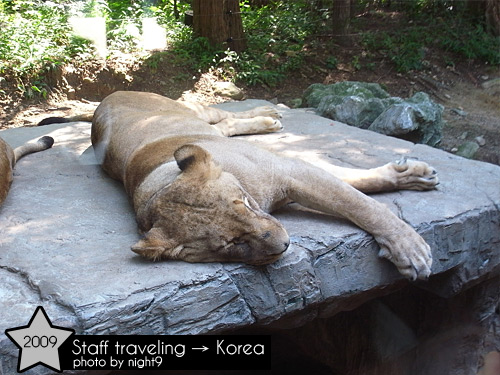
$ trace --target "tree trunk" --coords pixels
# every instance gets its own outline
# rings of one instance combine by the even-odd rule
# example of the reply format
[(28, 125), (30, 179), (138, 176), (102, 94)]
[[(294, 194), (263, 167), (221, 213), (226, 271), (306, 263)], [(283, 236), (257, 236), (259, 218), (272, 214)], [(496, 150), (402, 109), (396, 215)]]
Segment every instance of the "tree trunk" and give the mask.
[(491, 33), (496, 36), (500, 36), (500, 4), (498, 0), (468, 0), (467, 4), (467, 8), (468, 14), (476, 20), (480, 22), (485, 22), (487, 29)]
[(337, 41), (341, 43), (348, 43), (349, 41), (348, 35), (349, 35), (351, 12), (351, 0), (334, 0), (332, 8), (333, 34)]
[(173, 13), (176, 20), (178, 20), (180, 17), (179, 11), (178, 9), (177, 0), (174, 0), (173, 3)]
[(500, 36), (500, 3), (496, 0), (487, 0), (486, 8), (485, 13), (486, 19), (486, 23), (489, 31), (493, 33), (496, 36)]
[(482, 20), (485, 14), (486, 6), (486, 0), (468, 0), (467, 3), (467, 14), (472, 17), (476, 19), (480, 19)]
[(206, 37), (212, 45), (224, 45), (222, 46), (238, 52), (246, 49), (246, 40), (244, 34), (238, 0), (193, 0), (193, 26), (195, 35), (199, 37)]

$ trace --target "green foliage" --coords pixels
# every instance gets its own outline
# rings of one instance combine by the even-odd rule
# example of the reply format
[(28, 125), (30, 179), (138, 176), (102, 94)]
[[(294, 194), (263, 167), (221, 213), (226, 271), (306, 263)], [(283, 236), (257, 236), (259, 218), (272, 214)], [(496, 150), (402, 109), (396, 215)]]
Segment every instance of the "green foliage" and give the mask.
[(64, 13), (61, 14), (59, 7), (40, 4), (37, 10), (30, 8), (28, 2), (17, 1), (12, 3), (12, 12), (4, 12), (0, 14), (0, 22), (2, 26), (2, 32), (0, 36), (0, 73), (12, 68), (16, 72), (29, 71), (40, 66), (40, 62), (51, 61), (58, 58), (65, 51), (65, 35), (68, 30), (60, 23), (64, 24)]
[(106, 0), (88, 0), (83, 2), (83, 8), (82, 10), (83, 14), (87, 17), (103, 17), (107, 15), (110, 10)]
[(371, 33), (364, 34), (363, 39), (364, 46), (370, 50), (379, 52), (389, 57), (395, 65), (398, 72), (406, 72), (412, 70), (418, 70), (422, 68), (425, 55), (425, 49), (427, 44), (431, 42), (432, 37), (425, 28), (414, 27), (412, 26), (404, 30), (399, 30), (391, 32)]
[(310, 12), (306, 6), (307, 2), (296, 1), (292, 2), (275, 2), (267, 6), (256, 8), (251, 8), (247, 0), (241, 3), (242, 19), (248, 46), (246, 51), (239, 53), (224, 49), (223, 46), (213, 47), (203, 38), (192, 38), (191, 29), (179, 28), (179, 33), (172, 36), (172, 42), (173, 50), (179, 60), (190, 65), (198, 71), (213, 70), (236, 80), (241, 80), (250, 85), (260, 84), (274, 86), (282, 80), (291, 71), (298, 68), (303, 64), (305, 55), (303, 48), (308, 37), (317, 29), (319, 22), (315, 22), (317, 15)]
[[(109, 48), (129, 52), (137, 49), (137, 35), (141, 27), (141, 18), (155, 16), (167, 31), (170, 49), (166, 53), (154, 55), (144, 61), (145, 65), (155, 71), (165, 58), (181, 67), (188, 67), (198, 72), (213, 71), (226, 79), (241, 80), (248, 84), (274, 86), (293, 71), (304, 65), (308, 49), (314, 48), (314, 34), (329, 33), (330, 13), (316, 9), (307, 0), (281, 1), (270, 1), (270, 5), (253, 8), (248, 0), (241, 1), (240, 7), (248, 48), (245, 52), (236, 53), (223, 46), (211, 46), (205, 38), (193, 38), (192, 29), (182, 24), (182, 14), (190, 8), (190, 0), (176, 0), (178, 12), (174, 12), (174, 0), (88, 0), (84, 1), (68, 0), (0, 0), (0, 84), (7, 77), (14, 77), (20, 89), (27, 96), (46, 96), (48, 91), (42, 78), (51, 69), (78, 56), (89, 58), (92, 52), (88, 41), (72, 36), (67, 17), (73, 15), (106, 17)], [(454, 54), (469, 59), (478, 59), (493, 65), (500, 65), (500, 40), (487, 33), (483, 24), (476, 19), (471, 20), (465, 13), (465, 3), (449, 0), (409, 0), (404, 2), (392, 2), (392, 8), (407, 15), (407, 22), (401, 27), (364, 33), (362, 39), (366, 55), (352, 57), (351, 64), (355, 69), (374, 68), (372, 57), (381, 54), (392, 61), (399, 72), (422, 69), (425, 65), (426, 54), (433, 48), (449, 52), (445, 57), (447, 64), (453, 65)], [(389, 0), (361, 0), (356, 3), (369, 9), (389, 5)], [(324, 60), (324, 65), (329, 69), (335, 69), (340, 62), (332, 55)], [(362, 19), (358, 18), (352, 25), (362, 30)], [(321, 4), (332, 6), (330, 1)]]
[(148, 12), (142, 5), (142, 1), (135, 1), (111, 0), (107, 2), (107, 12), (105, 13), (107, 28), (108, 49), (112, 50), (116, 50), (124, 52), (132, 52), (138, 50), (138, 38), (140, 34), (141, 18)]
[[(46, 87), (38, 77), (44, 74), (44, 67), (52, 67), (67, 61), (84, 48), (85, 42), (71, 38), (70, 29), (67, 23), (67, 15), (63, 3), (51, 2), (22, 0), (0, 1), (0, 26), (2, 31), (0, 35), (0, 74), (12, 76), (18, 80), (18, 88), (29, 97), (38, 95), (44, 97), (48, 94)], [(32, 84), (22, 83), (30, 80), (35, 80)]]
[(242, 19), (248, 42), (248, 49), (235, 60), (236, 78), (244, 81), (249, 84), (264, 84), (270, 86), (274, 86), (290, 72), (302, 66), (305, 57), (304, 46), (308, 37), (318, 30), (320, 23), (318, 14), (310, 11), (306, 2), (295, 1), (293, 2), (275, 2), (270, 5), (259, 8), (251, 8), (245, 1), (242, 5)]
[(500, 65), (500, 37), (496, 37), (485, 31), (483, 26), (479, 24), (474, 25), (466, 22), (462, 19), (449, 20), (453, 23), (453, 27), (443, 28), (443, 32), (439, 38), (439, 44), (444, 49), (461, 55), (468, 59), (478, 59), (486, 62), (492, 65)]
[(336, 69), (339, 63), (338, 59), (334, 56), (331, 56), (326, 59), (326, 67), (329, 69)]
[(177, 28), (175, 27), (182, 25), (183, 16), (185, 12), (191, 9), (190, 1), (177, 0), (177, 10), (178, 14), (175, 13), (174, 0), (159, 0), (156, 5), (150, 6), (150, 10), (154, 16), (158, 19), (160, 23), (166, 25), (167, 29), (171, 27)]
[[(254, 8), (245, 0), (241, 5), (243, 24), (247, 39), (248, 49), (238, 54), (223, 48), (210, 46), (206, 40), (192, 38), (191, 30), (187, 28), (180, 28), (174, 24), (171, 29), (180, 31), (172, 33), (172, 42), (176, 56), (181, 64), (188, 64), (198, 71), (214, 70), (251, 85), (260, 84), (275, 86), (291, 72), (303, 65), (306, 55), (305, 49), (306, 41), (321, 30), (328, 15), (311, 10), (310, 1), (294, 1), (290, 2), (276, 1), (267, 6)], [(405, 9), (411, 20), (402, 28), (364, 33), (362, 42), (365, 48), (374, 53), (381, 53), (393, 62), (398, 72), (403, 72), (422, 69), (425, 65), (426, 55), (431, 47), (443, 48), (448, 51), (460, 54), (469, 59), (479, 59), (491, 64), (499, 64), (500, 56), (499, 39), (487, 34), (482, 26), (473, 23), (457, 13), (457, 6), (464, 5), (451, 2), (432, 0), (411, 0), (395, 6)], [(369, 61), (362, 64), (360, 56), (354, 56), (350, 64), (357, 70), (364, 68), (374, 69), (375, 64)], [(337, 59), (333, 56), (324, 61), (328, 69), (334, 69), (338, 63)]]
[[(398, 72), (405, 72), (422, 69), (425, 65), (426, 51), (432, 47), (455, 53), (467, 59), (477, 59), (493, 65), (500, 65), (500, 39), (486, 32), (482, 26), (474, 23), (464, 17), (443, 17), (422, 19), (422, 14), (418, 19), (405, 27), (395, 30), (380, 32), (368, 32), (363, 34), (362, 42), (365, 48), (389, 57), (395, 65)], [(454, 64), (447, 58), (448, 65)]]

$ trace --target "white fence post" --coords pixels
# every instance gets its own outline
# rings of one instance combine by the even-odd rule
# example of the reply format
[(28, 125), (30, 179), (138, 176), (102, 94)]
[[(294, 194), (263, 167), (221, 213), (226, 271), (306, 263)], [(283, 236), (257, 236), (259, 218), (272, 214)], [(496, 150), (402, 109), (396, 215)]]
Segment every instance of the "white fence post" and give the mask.
[(103, 58), (107, 57), (106, 21), (104, 17), (90, 17), (86, 18), (74, 17), (70, 17), (69, 22), (75, 35), (80, 37), (91, 41), (94, 45), (96, 49), (99, 56)]

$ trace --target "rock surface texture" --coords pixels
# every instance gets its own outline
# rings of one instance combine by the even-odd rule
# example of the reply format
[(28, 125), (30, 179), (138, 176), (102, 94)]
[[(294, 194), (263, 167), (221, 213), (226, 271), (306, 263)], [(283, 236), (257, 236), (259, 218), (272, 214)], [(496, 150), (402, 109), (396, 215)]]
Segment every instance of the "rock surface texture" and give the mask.
[[(377, 298), (388, 298), (410, 286), (390, 263), (377, 257), (377, 245), (371, 236), (344, 220), (290, 207), (275, 214), (288, 230), (293, 244), (280, 260), (266, 267), (255, 267), (239, 264), (191, 264), (173, 261), (152, 263), (135, 255), (129, 248), (139, 239), (132, 209), (120, 184), (110, 179), (97, 165), (90, 143), (90, 123), (73, 123), (1, 131), (0, 136), (13, 146), (46, 134), (56, 139), (53, 149), (23, 158), (16, 166), (14, 183), (5, 204), (0, 208), (0, 342), (0, 374), (15, 374), (18, 350), (3, 333), (5, 329), (27, 324), (37, 305), (43, 305), (54, 325), (72, 327), (79, 334), (196, 334), (227, 331), (250, 326), (264, 326), (275, 329), (299, 327), (349, 311)], [(469, 355), (478, 355), (473, 363), (452, 374), (474, 374), (485, 350), (500, 350), (498, 296), (500, 268), (500, 167), (465, 159), (431, 148), (344, 125), (306, 111), (282, 108), (284, 130), (279, 133), (245, 137), (249, 141), (293, 157), (300, 157), (316, 164), (333, 163), (350, 167), (370, 168), (405, 157), (425, 160), (437, 169), (441, 183), (437, 190), (428, 192), (395, 192), (374, 196), (419, 231), (431, 246), (434, 258), (433, 275), (428, 282), (412, 284), (411, 288), (443, 300), (451, 299), (488, 332)], [(483, 286), (485, 298), (473, 305), (457, 297), (474, 287)], [(243, 102), (222, 104), (221, 108), (238, 111), (269, 103), (247, 99)], [(391, 315), (383, 308), (374, 304), (378, 316)], [(46, 368), (38, 366), (28, 373), (49, 373)], [(433, 374), (424, 367), (418, 374)], [(436, 354), (430, 346), (425, 349), (432, 355)]]
[(334, 84), (312, 84), (304, 93), (304, 103), (308, 106), (316, 108), (320, 115), (357, 127), (374, 131), (379, 133), (408, 139), (418, 143), (427, 144), (433, 146), (437, 145), (441, 139), (441, 131), (443, 124), (442, 117), (443, 107), (431, 100), (427, 94), (420, 92), (408, 99), (403, 99), (396, 97), (392, 97), (377, 84), (373, 83), (351, 82), (342, 82)]

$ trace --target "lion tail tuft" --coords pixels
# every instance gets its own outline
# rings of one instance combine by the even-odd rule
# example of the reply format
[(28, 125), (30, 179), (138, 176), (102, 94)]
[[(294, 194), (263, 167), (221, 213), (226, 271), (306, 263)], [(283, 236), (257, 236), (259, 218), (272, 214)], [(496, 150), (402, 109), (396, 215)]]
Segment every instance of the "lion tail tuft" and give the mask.
[(52, 137), (48, 136), (43, 136), (36, 142), (39, 143), (42, 148), (41, 147), (40, 151), (48, 149), (52, 147), (54, 143), (54, 139)]

